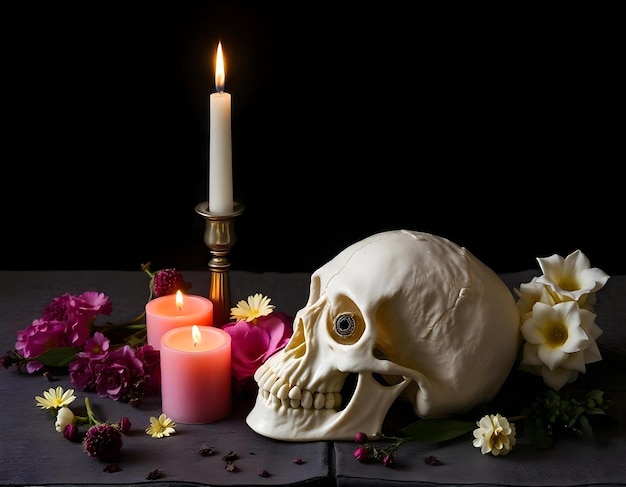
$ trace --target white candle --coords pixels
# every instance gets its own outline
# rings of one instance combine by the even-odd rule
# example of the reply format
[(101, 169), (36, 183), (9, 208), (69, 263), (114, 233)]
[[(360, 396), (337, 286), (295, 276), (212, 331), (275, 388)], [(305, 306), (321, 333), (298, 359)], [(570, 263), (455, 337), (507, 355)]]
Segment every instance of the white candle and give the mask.
[(209, 212), (219, 214), (229, 214), (233, 212), (232, 161), (231, 124), (231, 94), (224, 92), (225, 73), (221, 42), (219, 42), (217, 49), (215, 79), (217, 92), (210, 95), (209, 181)]

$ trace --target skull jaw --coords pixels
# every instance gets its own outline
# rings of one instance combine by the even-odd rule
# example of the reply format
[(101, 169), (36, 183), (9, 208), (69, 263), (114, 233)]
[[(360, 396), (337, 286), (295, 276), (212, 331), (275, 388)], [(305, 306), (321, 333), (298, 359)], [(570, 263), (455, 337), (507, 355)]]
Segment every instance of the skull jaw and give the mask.
[(264, 398), (262, 392), (258, 393), (254, 407), (245, 420), (257, 434), (278, 440), (299, 442), (306, 441), (333, 441), (353, 440), (356, 432), (364, 432), (370, 435), (379, 433), (388, 410), (396, 399), (412, 381), (407, 378), (392, 386), (385, 386), (376, 381), (371, 373), (359, 373), (355, 391), (346, 408), (339, 411), (332, 409), (296, 409), (285, 406), (279, 401)]

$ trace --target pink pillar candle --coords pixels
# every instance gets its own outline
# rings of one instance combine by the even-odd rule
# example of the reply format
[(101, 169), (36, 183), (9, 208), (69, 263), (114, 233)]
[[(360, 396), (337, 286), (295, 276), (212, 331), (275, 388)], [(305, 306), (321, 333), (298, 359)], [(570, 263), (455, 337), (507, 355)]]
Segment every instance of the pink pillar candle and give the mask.
[(163, 334), (172, 329), (195, 324), (199, 326), (213, 326), (213, 304), (209, 299), (202, 296), (182, 294), (182, 306), (179, 307), (176, 301), (176, 295), (168, 295), (159, 297), (149, 301), (145, 308), (146, 312), (147, 344), (153, 346), (154, 349), (160, 350), (160, 341)]
[(163, 413), (177, 422), (191, 424), (204, 424), (219, 420), (228, 415), (231, 409), (231, 336), (221, 328), (202, 326), (186, 326), (169, 330), (162, 336), (160, 353), (162, 409)]

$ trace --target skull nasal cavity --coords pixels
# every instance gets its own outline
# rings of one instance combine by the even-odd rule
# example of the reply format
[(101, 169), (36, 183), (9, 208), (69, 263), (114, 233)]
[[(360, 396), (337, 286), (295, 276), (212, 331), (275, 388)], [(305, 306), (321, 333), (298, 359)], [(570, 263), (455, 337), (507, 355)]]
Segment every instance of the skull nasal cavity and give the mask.
[(299, 358), (305, 355), (306, 349), (306, 345), (304, 333), (302, 326), (297, 326), (294, 330), (292, 336), (289, 341), (284, 350), (292, 354), (295, 358)]

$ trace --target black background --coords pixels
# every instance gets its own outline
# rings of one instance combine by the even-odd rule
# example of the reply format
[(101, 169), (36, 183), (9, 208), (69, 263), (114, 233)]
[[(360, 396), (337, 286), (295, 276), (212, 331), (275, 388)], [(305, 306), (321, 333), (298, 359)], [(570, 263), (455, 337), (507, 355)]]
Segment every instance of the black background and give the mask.
[(193, 209), (208, 198), (208, 97), (214, 90), (214, 60), (217, 43), (222, 40), (226, 65), (226, 91), (232, 94), (233, 169), (235, 199), (245, 205), (245, 212), (234, 220), (237, 240), (230, 254), (233, 270), (312, 272), (348, 245), (377, 231), (404, 228), (438, 234), (466, 247), (498, 273), (538, 267), (535, 258), (582, 249), (593, 265), (610, 274), (626, 273), (622, 247), (624, 131), (623, 29), (618, 24), (619, 14), (606, 6), (489, 6), (395, 2), (341, 9), (331, 2), (3, 2), (2, 6), (3, 171), (0, 176), (2, 213), (0, 269), (137, 269), (149, 259), (155, 268), (204, 269), (210, 256), (203, 242), (204, 221)]

